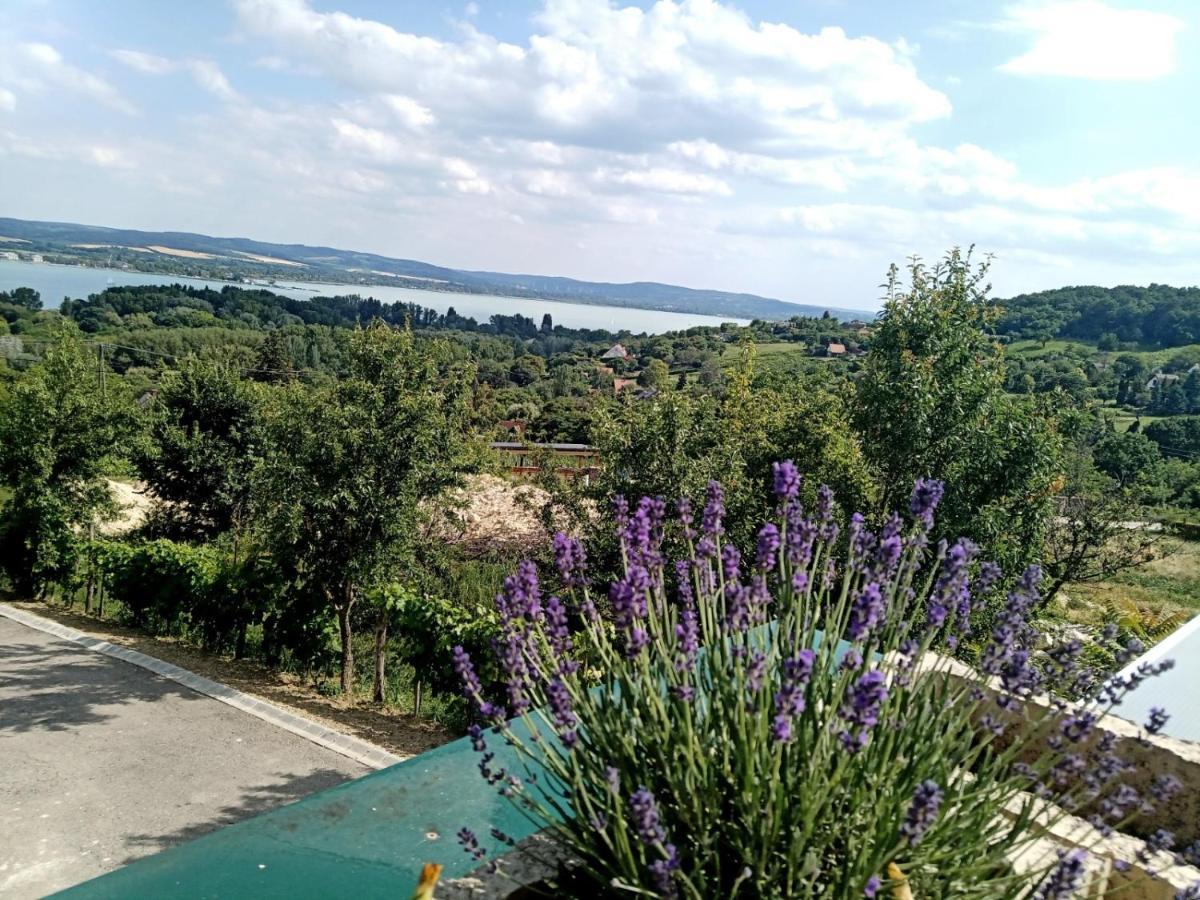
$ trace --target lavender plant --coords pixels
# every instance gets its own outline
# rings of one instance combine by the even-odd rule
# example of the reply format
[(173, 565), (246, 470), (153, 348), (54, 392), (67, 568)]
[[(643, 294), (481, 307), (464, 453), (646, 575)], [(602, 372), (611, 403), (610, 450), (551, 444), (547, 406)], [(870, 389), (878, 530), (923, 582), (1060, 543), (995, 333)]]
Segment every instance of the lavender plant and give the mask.
[[(1013, 861), (1062, 816), (1082, 811), (1104, 835), (1179, 788), (1170, 778), (1155, 782), (1155, 797), (1141, 796), (1119, 778), (1128, 765), (1096, 722), (1152, 669), (1126, 680), (1103, 681), (1080, 667), (1077, 643), (1036, 653), (1038, 634), (1028, 618), (1038, 599), (1039, 570), (1033, 566), (1018, 578), (989, 634), (975, 634), (972, 626), (1002, 574), (967, 541), (932, 546), (928, 538), (944, 487), (931, 479), (916, 483), (906, 519), (894, 514), (875, 532), (856, 514), (841, 534), (827, 488), (810, 511), (799, 502), (800, 475), (789, 461), (774, 467), (778, 515), (759, 530), (756, 547), (744, 557), (724, 536), (722, 487), (710, 483), (698, 524), (686, 499), (670, 517), (662, 499), (615, 504), (624, 574), (599, 598), (589, 582), (585, 550), (579, 542), (559, 533), (553, 546), (564, 597), (543, 595), (535, 565), (524, 562), (496, 600), (503, 627), (495, 649), (506, 681), (504, 705), (487, 698), (468, 655), (456, 647), (455, 664), (482, 723), (470, 729), (483, 778), (559, 842), (587, 888), (562, 890), (667, 897), (842, 898), (884, 896), (905, 881), (918, 898), (1070, 897), (1083, 881), (1086, 854), (1076, 849), (1039, 868), (1018, 868)], [(978, 668), (964, 674), (943, 651), (968, 641), (979, 647)], [(663, 558), (666, 528), (678, 528), (689, 553), (677, 562)], [(485, 849), (468, 828), (461, 839), (477, 860)]]

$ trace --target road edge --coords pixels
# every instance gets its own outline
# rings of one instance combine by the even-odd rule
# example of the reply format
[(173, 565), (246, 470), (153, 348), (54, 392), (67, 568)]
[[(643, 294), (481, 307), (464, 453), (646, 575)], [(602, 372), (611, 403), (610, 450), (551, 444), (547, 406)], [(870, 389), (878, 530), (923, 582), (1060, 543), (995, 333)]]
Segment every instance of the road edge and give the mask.
[(406, 759), (354, 736), (332, 730), (319, 723), (250, 694), (235, 689), (154, 657), (100, 639), (78, 630), (33, 613), (0, 602), (0, 615), (28, 627), (77, 644), (87, 649), (147, 670), (282, 729), (297, 735), (373, 769), (383, 769)]

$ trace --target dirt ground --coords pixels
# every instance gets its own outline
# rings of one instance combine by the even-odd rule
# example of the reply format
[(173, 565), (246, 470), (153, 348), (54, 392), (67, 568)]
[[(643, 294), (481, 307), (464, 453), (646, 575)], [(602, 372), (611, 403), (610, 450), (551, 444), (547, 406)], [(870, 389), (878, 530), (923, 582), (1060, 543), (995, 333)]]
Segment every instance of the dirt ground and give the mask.
[(275, 704), (384, 748), (402, 757), (413, 756), (450, 740), (455, 736), (444, 728), (423, 718), (365, 702), (326, 697), (298, 677), (274, 671), (258, 663), (219, 656), (189, 646), (175, 639), (148, 636), (133, 629), (98, 620), (55, 604), (36, 602), (12, 602), (14, 606), (54, 620), (103, 640), (145, 653)]

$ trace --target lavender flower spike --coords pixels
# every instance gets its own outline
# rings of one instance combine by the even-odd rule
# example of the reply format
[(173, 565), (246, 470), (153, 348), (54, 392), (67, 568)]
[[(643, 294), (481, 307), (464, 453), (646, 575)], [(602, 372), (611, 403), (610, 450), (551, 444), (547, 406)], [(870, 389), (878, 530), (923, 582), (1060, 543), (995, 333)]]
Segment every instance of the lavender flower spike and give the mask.
[(910, 511), (913, 518), (921, 522), (927, 530), (933, 527), (934, 513), (944, 494), (944, 482), (936, 479), (927, 479), (921, 478), (915, 483), (910, 500)]
[(773, 463), (773, 469), (774, 492), (779, 502), (785, 502), (794, 499), (799, 493), (801, 481), (801, 477), (792, 459)]
[(917, 847), (930, 827), (936, 822), (943, 797), (943, 793), (939, 785), (930, 779), (919, 784), (915, 792), (904, 823), (901, 828), (901, 833), (910, 847)]
[(1085, 851), (1077, 849), (1067, 852), (1059, 851), (1059, 861), (1043, 880), (1033, 895), (1034, 900), (1067, 900), (1075, 895), (1082, 884), (1087, 855)]
[(638, 836), (646, 845), (653, 845), (664, 842), (666, 835), (661, 825), (660, 816), (655, 798), (650, 791), (643, 787), (631, 794), (630, 803), (633, 825)]

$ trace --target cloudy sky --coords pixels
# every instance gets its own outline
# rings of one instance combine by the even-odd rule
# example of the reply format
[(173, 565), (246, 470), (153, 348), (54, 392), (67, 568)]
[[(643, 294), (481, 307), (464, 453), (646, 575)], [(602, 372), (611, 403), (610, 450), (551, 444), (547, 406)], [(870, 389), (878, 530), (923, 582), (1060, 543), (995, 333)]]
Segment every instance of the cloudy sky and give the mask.
[(994, 281), (999, 294), (1078, 283), (1200, 283), (1200, 5), (1192, 0), (907, 0), (646, 0), (484, 0), (446, 5), (433, 0), (242, 0), (165, 3), (155, 0), (4, 0), (0, 26), (0, 215), (332, 245), (460, 267), (566, 275), (597, 280), (657, 280), (846, 306), (873, 307), (887, 263), (971, 243), (995, 254)]

